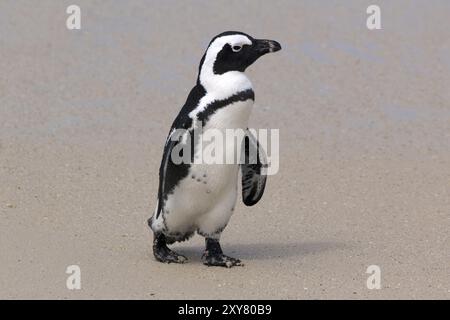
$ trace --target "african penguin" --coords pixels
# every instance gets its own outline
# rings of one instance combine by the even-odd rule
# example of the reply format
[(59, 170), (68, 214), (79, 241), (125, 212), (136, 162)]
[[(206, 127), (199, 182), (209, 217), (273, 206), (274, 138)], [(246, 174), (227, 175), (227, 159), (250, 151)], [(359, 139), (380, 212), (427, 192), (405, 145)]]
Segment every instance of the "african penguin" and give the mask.
[[(212, 39), (200, 62), (197, 82), (189, 94), (186, 102), (173, 123), (166, 141), (159, 173), (159, 186), (156, 209), (148, 223), (154, 234), (153, 251), (156, 260), (167, 263), (184, 263), (187, 258), (169, 249), (166, 245), (186, 240), (196, 232), (205, 238), (206, 247), (202, 259), (204, 265), (230, 267), (242, 264), (240, 260), (224, 255), (221, 248), (219, 241), (222, 232), (227, 225), (234, 210), (237, 197), (239, 167), (242, 174), (242, 193), (244, 202), (248, 207), (258, 202), (264, 191), (266, 176), (263, 170), (265, 166), (265, 153), (247, 127), (249, 118), (254, 101), (254, 94), (251, 83), (244, 71), (259, 58), (267, 53), (279, 51), (281, 47), (277, 41), (256, 39), (242, 32), (229, 31), (218, 35)], [(257, 161), (232, 164), (207, 164), (194, 161), (194, 157), (200, 150), (198, 139), (191, 133), (200, 126), (204, 132), (209, 129), (223, 130), (230, 129), (243, 129), (246, 135), (239, 141), (226, 141), (225, 150), (233, 149), (238, 146), (246, 156), (256, 149)], [(174, 149), (189, 143), (192, 150), (191, 161), (179, 162), (172, 159)], [(176, 131), (185, 132), (176, 138)]]

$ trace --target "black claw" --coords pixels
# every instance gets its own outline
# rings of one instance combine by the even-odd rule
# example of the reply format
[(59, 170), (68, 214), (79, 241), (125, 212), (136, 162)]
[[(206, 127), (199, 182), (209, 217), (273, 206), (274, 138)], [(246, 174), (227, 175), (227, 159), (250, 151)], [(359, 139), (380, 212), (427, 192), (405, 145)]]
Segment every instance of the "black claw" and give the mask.
[(165, 263), (184, 263), (188, 260), (187, 259), (186, 257), (175, 252), (171, 250), (167, 247), (166, 240), (165, 236), (162, 234), (155, 235), (155, 236), (153, 244), (153, 253), (157, 261)]
[(234, 266), (244, 266), (239, 259), (234, 258), (224, 255), (218, 241), (210, 238), (206, 238), (206, 249), (202, 257), (202, 261), (204, 265), (211, 266), (219, 266), (223, 267), (230, 268)]

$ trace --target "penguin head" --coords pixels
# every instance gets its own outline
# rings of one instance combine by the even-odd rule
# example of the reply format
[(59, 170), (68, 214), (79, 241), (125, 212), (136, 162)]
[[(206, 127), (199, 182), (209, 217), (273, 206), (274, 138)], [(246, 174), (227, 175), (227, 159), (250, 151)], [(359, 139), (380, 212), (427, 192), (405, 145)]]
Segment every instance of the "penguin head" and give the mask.
[(221, 75), (232, 71), (243, 72), (258, 59), (265, 54), (281, 50), (281, 46), (277, 41), (261, 39), (256, 39), (244, 33), (235, 31), (228, 31), (218, 35), (212, 39), (200, 63), (199, 72), (199, 80), (204, 72), (205, 76)]

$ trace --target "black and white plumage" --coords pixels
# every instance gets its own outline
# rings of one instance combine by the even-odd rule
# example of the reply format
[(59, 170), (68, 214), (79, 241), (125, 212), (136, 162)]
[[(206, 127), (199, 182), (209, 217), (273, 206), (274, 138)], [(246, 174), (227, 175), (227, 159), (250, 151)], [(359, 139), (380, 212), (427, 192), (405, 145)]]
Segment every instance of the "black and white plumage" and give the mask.
[[(249, 206), (257, 203), (263, 194), (266, 180), (265, 170), (266, 162), (265, 154), (255, 137), (247, 130), (248, 122), (254, 100), (254, 94), (251, 82), (244, 73), (245, 69), (266, 53), (278, 51), (282, 48), (276, 41), (255, 39), (241, 32), (225, 32), (213, 38), (200, 62), (197, 82), (171, 127), (165, 146), (159, 174), (158, 202), (153, 216), (149, 220), (149, 225), (155, 234), (153, 249), (156, 260), (163, 262), (184, 262), (186, 258), (170, 250), (166, 245), (178, 241), (184, 241), (196, 232), (206, 238), (206, 249), (202, 259), (205, 264), (229, 267), (240, 264), (239, 260), (224, 255), (219, 243), (220, 236), (233, 213), (237, 197), (239, 166), (242, 172), (242, 194), (244, 203)], [(245, 161), (240, 164), (212, 164), (198, 163), (194, 161), (198, 152), (202, 152), (198, 142), (199, 138), (194, 136), (193, 131), (201, 126), (204, 133), (210, 129), (220, 130), (233, 129), (244, 129), (246, 133), (242, 140), (225, 144), (225, 152), (242, 148)], [(189, 143), (191, 161), (180, 163), (173, 161), (171, 155), (175, 148), (182, 147)], [(176, 137), (182, 128), (184, 133)], [(252, 155), (256, 155), (256, 159), (248, 159)]]

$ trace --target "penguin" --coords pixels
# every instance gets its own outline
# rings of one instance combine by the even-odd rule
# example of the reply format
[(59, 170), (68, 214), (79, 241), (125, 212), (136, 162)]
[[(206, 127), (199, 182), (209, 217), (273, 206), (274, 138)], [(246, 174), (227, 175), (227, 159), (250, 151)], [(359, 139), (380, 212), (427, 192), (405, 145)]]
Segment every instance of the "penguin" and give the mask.
[[(205, 250), (201, 258), (203, 263), (208, 266), (233, 267), (243, 265), (240, 260), (224, 254), (220, 244), (220, 236), (227, 225), (234, 210), (237, 199), (239, 174), (239, 168), (241, 172), (242, 194), (244, 205), (251, 206), (255, 204), (262, 198), (266, 182), (267, 159), (264, 151), (253, 134), (248, 129), (248, 122), (255, 98), (252, 84), (244, 71), (263, 55), (281, 50), (281, 46), (277, 41), (271, 40), (256, 39), (242, 32), (228, 31), (215, 36), (210, 42), (199, 64), (197, 82), (190, 92), (184, 105), (173, 122), (165, 144), (159, 172), (159, 183), (156, 209), (147, 223), (153, 232), (153, 253), (156, 260), (165, 263), (185, 263), (188, 258), (168, 248), (168, 245), (188, 239), (196, 233), (205, 238)], [(205, 133), (210, 129), (220, 130), (235, 129), (242, 129), (245, 133), (241, 140), (226, 141), (225, 150), (240, 148), (244, 160), (231, 164), (206, 164), (195, 160), (201, 149), (198, 137), (193, 134), (200, 126)], [(173, 161), (174, 149), (191, 150), (188, 161)]]

